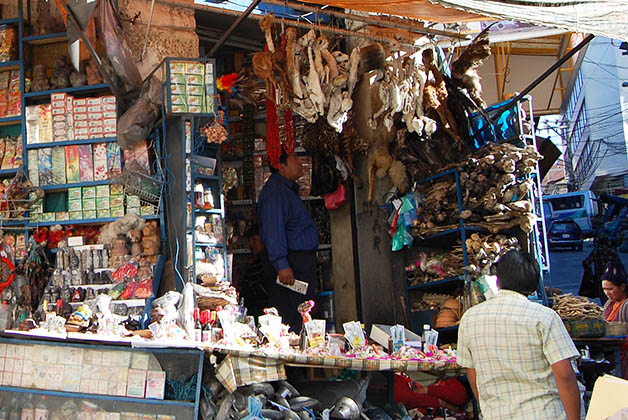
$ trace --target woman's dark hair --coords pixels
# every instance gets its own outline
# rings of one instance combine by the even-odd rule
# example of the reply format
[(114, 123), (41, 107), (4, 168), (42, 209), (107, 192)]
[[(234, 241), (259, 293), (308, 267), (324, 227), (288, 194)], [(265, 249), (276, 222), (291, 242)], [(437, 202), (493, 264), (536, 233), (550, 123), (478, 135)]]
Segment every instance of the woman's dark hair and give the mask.
[(622, 263), (618, 261), (612, 261), (607, 264), (603, 273), (600, 278), (602, 281), (606, 280), (617, 286), (626, 285), (628, 288), (627, 277), (624, 267)]
[(522, 251), (512, 250), (502, 256), (497, 263), (496, 268), (496, 272), (498, 279), (498, 284), (501, 289), (516, 291), (527, 296), (535, 292), (538, 288), (540, 277), (540, 269), (538, 263), (529, 253)]
[[(279, 158), (279, 162), (285, 165), (289, 156), (282, 144), (281, 149), (281, 153)], [(273, 174), (278, 173), (278, 168), (276, 168), (271, 165), (269, 165), (270, 172)]]

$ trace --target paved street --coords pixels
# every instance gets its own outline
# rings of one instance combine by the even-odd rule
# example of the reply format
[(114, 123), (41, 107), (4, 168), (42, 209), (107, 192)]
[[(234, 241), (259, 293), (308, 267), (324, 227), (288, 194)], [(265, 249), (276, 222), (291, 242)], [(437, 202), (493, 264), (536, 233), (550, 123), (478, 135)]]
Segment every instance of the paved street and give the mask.
[[(551, 277), (552, 287), (561, 289), (565, 293), (570, 293), (577, 294), (582, 273), (582, 261), (588, 256), (592, 249), (593, 241), (586, 241), (583, 252), (573, 251), (568, 249), (552, 250), (550, 254)], [(625, 268), (628, 268), (628, 253), (619, 253)]]

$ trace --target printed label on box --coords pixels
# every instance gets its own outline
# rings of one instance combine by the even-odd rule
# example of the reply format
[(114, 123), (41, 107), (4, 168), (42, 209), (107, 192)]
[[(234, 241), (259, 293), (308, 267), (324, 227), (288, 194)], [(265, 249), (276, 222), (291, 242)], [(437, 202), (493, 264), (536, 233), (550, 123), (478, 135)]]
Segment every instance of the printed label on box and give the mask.
[(101, 99), (101, 103), (104, 104), (116, 104), (116, 97), (112, 95), (107, 95), (109, 96), (102, 96)]
[(89, 145), (79, 145), (78, 148), (79, 161), (80, 179), (81, 182), (86, 182), (93, 181), (93, 177), (94, 169), (93, 165), (92, 146), (88, 144)]
[(93, 113), (101, 113), (103, 110), (101, 105), (100, 104), (98, 105), (91, 105), (87, 107), (87, 110), (88, 114)]
[(75, 106), (74, 109), (74, 114), (86, 114), (87, 112), (87, 107), (85, 106)]
[(80, 176), (79, 155), (78, 146), (74, 145), (64, 147), (65, 154), (66, 170), (66, 178), (68, 183), (80, 182)]
[(145, 394), (146, 376), (146, 370), (134, 369), (129, 369), (128, 371), (127, 392), (127, 396), (130, 397), (144, 398)]
[(87, 105), (89, 106), (100, 105), (102, 104), (102, 100), (101, 97), (96, 97), (98, 98), (87, 98)]
[(146, 398), (164, 399), (165, 386), (166, 376), (165, 372), (159, 371), (147, 371), (146, 389), (146, 393), (145, 391)]

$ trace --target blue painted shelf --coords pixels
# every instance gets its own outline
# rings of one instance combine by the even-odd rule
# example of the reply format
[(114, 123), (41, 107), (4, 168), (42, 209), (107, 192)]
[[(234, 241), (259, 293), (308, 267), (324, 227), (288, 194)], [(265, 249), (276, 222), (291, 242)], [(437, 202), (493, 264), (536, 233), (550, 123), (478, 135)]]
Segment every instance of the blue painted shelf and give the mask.
[(12, 176), (16, 174), (18, 170), (19, 169), (16, 168), (12, 169), (6, 169), (0, 170), (0, 177)]
[(10, 392), (25, 393), (41, 395), (47, 395), (63, 397), (85, 399), (108, 400), (122, 402), (128, 402), (140, 404), (144, 404), (168, 406), (174, 406), (195, 408), (195, 403), (191, 402), (183, 401), (148, 399), (137, 398), (85, 393), (34, 389), (17, 387), (0, 386), (0, 391)]
[[(82, 219), (72, 220), (55, 221), (37, 222), (29, 222), (28, 225), (30, 227), (45, 226), (62, 225), (87, 224), (100, 224), (109, 223), (119, 219), (119, 217), (110, 217), (108, 218)], [(141, 217), (147, 220), (157, 220), (161, 217), (158, 215), (144, 215), (139, 217)]]
[(4, 71), (8, 70), (19, 69), (21, 64), (21, 60), (11, 60), (13, 61), (0, 62), (0, 70)]
[(24, 96), (26, 98), (43, 98), (49, 96), (54, 93), (66, 93), (70, 94), (81, 93), (87, 93), (97, 91), (105, 90), (109, 90), (109, 85), (104, 83), (102, 84), (90, 85), (84, 86), (74, 87), (62, 89), (57, 89), (41, 91), (25, 93)]
[(34, 149), (54, 147), (70, 145), (80, 145), (100, 143), (114, 142), (118, 141), (116, 137), (108, 137), (104, 138), (86, 139), (75, 140), (61, 141), (42, 143), (34, 143), (26, 145), (26, 149)]
[(195, 246), (208, 247), (213, 247), (220, 248), (224, 247), (224, 244), (220, 243), (213, 243), (215, 244), (209, 243), (203, 243), (195, 242)]
[(199, 174), (198, 173), (194, 175), (193, 178), (203, 179), (207, 180), (218, 181), (220, 180), (220, 177), (215, 175), (211, 175)]
[(17, 115), (19, 116), (13, 116), (0, 118), (0, 126), (12, 125), (16, 125), (21, 124), (22, 118), (21, 120), (21, 116)]
[(39, 45), (52, 44), (56, 43), (65, 42), (68, 40), (66, 32), (60, 32), (58, 33), (44, 34), (38, 35), (34, 35), (23, 38), (23, 42), (33, 45)]
[(65, 184), (56, 184), (39, 186), (39, 188), (45, 191), (54, 190), (61, 190), (76, 187), (84, 187), (104, 185), (109, 185), (112, 181), (108, 179), (108, 180), (95, 181), (81, 182)]
[(213, 209), (209, 210), (205, 209), (195, 209), (194, 212), (198, 214), (216, 214), (220, 215), (222, 214), (222, 210), (220, 209)]

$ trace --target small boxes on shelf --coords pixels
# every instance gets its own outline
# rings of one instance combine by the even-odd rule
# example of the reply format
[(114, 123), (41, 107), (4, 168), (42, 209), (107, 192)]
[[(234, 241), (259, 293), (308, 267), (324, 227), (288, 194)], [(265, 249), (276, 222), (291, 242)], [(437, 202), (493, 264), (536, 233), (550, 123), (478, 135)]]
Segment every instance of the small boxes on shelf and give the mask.
[(169, 90), (166, 95), (168, 99), (169, 113), (215, 113), (215, 79), (214, 62), (205, 60), (193, 61), (171, 61), (167, 60), (166, 63), (170, 75), (168, 84)]

